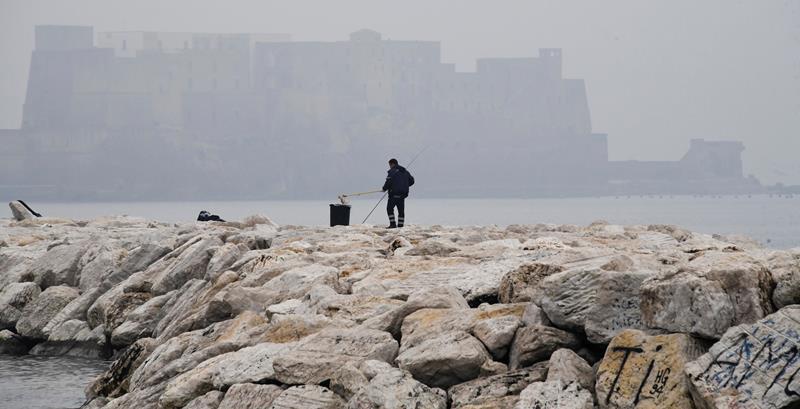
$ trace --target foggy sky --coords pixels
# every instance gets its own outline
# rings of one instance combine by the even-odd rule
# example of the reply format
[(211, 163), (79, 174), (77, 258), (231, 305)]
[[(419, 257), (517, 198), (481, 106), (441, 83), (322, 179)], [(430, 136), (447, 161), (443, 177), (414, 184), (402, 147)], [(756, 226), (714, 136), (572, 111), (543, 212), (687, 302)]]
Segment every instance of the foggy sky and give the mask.
[(564, 77), (586, 79), (594, 131), (609, 134), (610, 159), (676, 160), (687, 150), (690, 138), (742, 140), (745, 144), (745, 172), (755, 174), (763, 182), (800, 184), (800, 1), (788, 0), (674, 0), (657, 2), (637, 0), (602, 1), (462, 0), (443, 1), (420, 0), (389, 1), (379, 0), (244, 0), (238, 1), (160, 0), (0, 0), (0, 128), (18, 128), (20, 124), (35, 24), (92, 25), (98, 31), (255, 32), (292, 34), (295, 40), (343, 40), (354, 30), (371, 27), (391, 39), (442, 41), (443, 61), (456, 63), (459, 70), (473, 70), (475, 58), (535, 56), (539, 47), (564, 48)]

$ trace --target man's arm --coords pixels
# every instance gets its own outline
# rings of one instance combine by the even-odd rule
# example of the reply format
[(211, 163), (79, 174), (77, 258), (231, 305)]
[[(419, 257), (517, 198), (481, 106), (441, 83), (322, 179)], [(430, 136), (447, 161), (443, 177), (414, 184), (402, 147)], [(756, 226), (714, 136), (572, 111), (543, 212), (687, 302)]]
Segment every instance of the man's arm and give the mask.
[(408, 173), (409, 181), (409, 186), (413, 186), (415, 182), (413, 175), (412, 176), (410, 172)]
[(382, 191), (388, 191), (390, 187), (391, 177), (389, 176), (387, 176), (386, 180), (382, 188)]

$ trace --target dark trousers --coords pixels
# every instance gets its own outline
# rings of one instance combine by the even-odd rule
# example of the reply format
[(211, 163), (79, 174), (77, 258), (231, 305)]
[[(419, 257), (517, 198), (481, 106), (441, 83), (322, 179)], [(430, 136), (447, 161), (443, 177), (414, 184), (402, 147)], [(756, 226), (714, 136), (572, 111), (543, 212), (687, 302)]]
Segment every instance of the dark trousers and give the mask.
[(395, 219), (394, 208), (397, 207), (398, 218), (397, 219), (397, 226), (404, 226), (404, 197), (400, 196), (393, 196), (390, 194), (388, 199), (387, 206), (387, 212), (390, 222), (393, 226), (395, 223)]

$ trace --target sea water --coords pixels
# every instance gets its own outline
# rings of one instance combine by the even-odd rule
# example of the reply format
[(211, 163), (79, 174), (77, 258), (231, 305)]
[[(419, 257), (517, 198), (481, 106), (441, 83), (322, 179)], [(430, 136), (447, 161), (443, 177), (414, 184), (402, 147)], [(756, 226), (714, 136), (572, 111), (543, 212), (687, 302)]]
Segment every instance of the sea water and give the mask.
[(10, 356), (6, 355), (0, 355), (0, 409), (66, 409), (79, 408), (85, 401), (84, 388), (98, 375), (108, 368), (109, 362), (97, 360), (67, 357)]
[[(674, 224), (694, 231), (712, 234), (738, 234), (750, 236), (770, 248), (782, 248), (800, 247), (800, 196), (755, 195), (751, 196), (630, 196), (591, 198), (531, 199), (419, 199), (412, 196), (406, 200), (406, 224), (477, 225), (495, 225), (551, 223), (585, 225), (598, 220), (604, 220), (616, 224)], [(170, 222), (193, 221), (201, 210), (207, 210), (228, 220), (236, 220), (252, 214), (265, 214), (279, 224), (326, 225), (329, 220), (329, 204), (337, 200), (305, 200), (301, 201), (227, 201), (159, 202), (67, 203), (29, 203), (33, 208), (44, 215), (84, 219), (113, 215), (129, 215)], [(372, 198), (352, 201), (351, 224), (361, 223), (381, 196), (376, 195)], [(378, 225), (388, 224), (384, 200), (366, 222)]]

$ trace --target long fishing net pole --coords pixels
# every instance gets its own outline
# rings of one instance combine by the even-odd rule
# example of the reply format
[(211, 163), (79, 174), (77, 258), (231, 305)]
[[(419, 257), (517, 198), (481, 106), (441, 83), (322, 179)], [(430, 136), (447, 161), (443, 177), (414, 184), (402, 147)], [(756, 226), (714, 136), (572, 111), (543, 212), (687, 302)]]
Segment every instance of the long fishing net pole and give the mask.
[[(362, 224), (364, 224), (377, 208), (388, 194), (387, 190), (382, 196), (373, 208), (365, 218), (362, 222)], [(428, 145), (418, 152), (416, 156), (410, 161), (406, 167), (409, 168), (417, 159), (430, 145)]]

